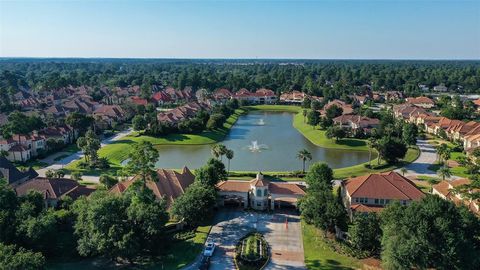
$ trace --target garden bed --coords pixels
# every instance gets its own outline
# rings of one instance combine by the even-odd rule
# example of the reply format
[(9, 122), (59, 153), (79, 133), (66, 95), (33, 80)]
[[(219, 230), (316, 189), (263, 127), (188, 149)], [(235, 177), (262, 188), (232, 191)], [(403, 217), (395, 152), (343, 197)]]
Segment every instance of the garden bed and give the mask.
[(248, 234), (244, 237), (240, 239), (236, 247), (235, 262), (237, 269), (242, 270), (254, 270), (263, 269), (268, 262), (269, 258), (269, 249), (267, 241), (266, 241), (261, 233), (253, 232)]

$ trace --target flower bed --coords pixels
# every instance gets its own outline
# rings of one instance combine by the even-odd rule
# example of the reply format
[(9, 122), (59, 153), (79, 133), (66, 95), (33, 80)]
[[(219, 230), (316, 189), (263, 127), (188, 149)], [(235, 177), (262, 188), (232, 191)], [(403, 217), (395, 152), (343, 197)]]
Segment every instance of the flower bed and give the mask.
[(264, 238), (261, 234), (256, 232), (253, 232), (248, 234), (240, 240), (236, 247), (235, 261), (238, 270), (255, 270), (262, 269), (267, 263), (269, 259), (269, 249), (268, 244)]

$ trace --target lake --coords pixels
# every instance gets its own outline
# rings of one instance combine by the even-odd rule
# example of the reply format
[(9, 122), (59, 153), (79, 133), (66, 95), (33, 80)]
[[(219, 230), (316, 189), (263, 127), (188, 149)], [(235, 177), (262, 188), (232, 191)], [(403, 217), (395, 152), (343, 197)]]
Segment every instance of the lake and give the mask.
[[(330, 167), (335, 168), (347, 167), (368, 161), (369, 153), (365, 151), (338, 150), (319, 147), (313, 144), (292, 126), (293, 114), (286, 112), (276, 112), (254, 111), (240, 117), (227, 136), (221, 143), (234, 151), (234, 157), (231, 161), (230, 169), (238, 171), (289, 171), (302, 169), (302, 162), (296, 158), (298, 151), (305, 148), (312, 153), (313, 159), (308, 164), (319, 161), (328, 163)], [(203, 166), (208, 159), (212, 157), (211, 151), (212, 145), (165, 145), (156, 147), (159, 151), (159, 159), (155, 166), (162, 168), (180, 168), (185, 165), (193, 169)], [(256, 143), (258, 147), (252, 150), (252, 145)], [(223, 157), (224, 163), (227, 164), (227, 159)]]

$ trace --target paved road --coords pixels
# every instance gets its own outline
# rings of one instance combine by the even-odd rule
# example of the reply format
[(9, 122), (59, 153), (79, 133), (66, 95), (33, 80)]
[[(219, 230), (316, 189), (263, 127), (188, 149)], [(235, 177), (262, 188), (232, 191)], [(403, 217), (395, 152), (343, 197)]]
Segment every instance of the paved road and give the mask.
[[(435, 148), (433, 145), (429, 144), (427, 140), (421, 140), (417, 140), (417, 145), (421, 152), (417, 160), (404, 167), (408, 170), (407, 171), (404, 176), (410, 176), (415, 177), (416, 175), (420, 175), (432, 177), (438, 177), (437, 173), (429, 169), (428, 167), (433, 164), (437, 161), (437, 153)], [(452, 176), (450, 179), (459, 178), (456, 176)], [(400, 168), (395, 171), (400, 172)]]
[[(300, 220), (298, 215), (287, 212), (271, 214), (252, 212), (245, 212), (241, 210), (221, 209), (217, 214), (215, 220), (215, 225), (213, 226), (208, 239), (215, 242), (217, 246), (215, 253), (211, 260), (211, 264), (210, 269), (215, 270), (235, 269), (233, 261), (235, 246), (240, 238), (252, 230), (256, 230), (263, 233), (271, 249), (271, 260), (265, 269), (305, 269), (304, 262), (303, 244), (301, 230)], [(198, 259), (197, 262), (183, 269), (185, 270), (198, 269)], [(288, 227), (286, 224), (286, 219), (288, 219)]]
[[(43, 162), (50, 164), (50, 165), (41, 169), (36, 170), (39, 175), (40, 176), (44, 177), (47, 170), (51, 169), (56, 170), (61, 169), (72, 162), (80, 159), (83, 157), (83, 153), (80, 151), (72, 154), (63, 152), (52, 155), (41, 160)], [(103, 139), (101, 142), (101, 148), (128, 135), (132, 132), (131, 128), (120, 132), (111, 137)], [(99, 183), (99, 176), (91, 176), (85, 175), (81, 177), (85, 181)], [(54, 161), (55, 157), (57, 157), (64, 154), (70, 154), (58, 161)], [(65, 175), (66, 178), (70, 178), (70, 175)]]

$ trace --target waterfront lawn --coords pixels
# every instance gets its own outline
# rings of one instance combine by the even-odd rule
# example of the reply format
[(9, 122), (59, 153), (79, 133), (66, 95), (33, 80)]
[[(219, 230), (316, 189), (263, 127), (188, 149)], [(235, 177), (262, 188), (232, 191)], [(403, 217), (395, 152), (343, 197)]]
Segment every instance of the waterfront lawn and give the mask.
[(394, 165), (390, 165), (384, 164), (376, 165), (377, 161), (373, 159), (371, 163), (372, 165), (372, 169), (365, 166), (369, 163), (367, 162), (362, 164), (356, 165), (349, 167), (334, 169), (334, 179), (344, 179), (349, 177), (353, 177), (363, 175), (370, 173), (375, 173), (388, 171), (396, 169), (414, 161), (419, 157), (420, 153), (419, 149), (416, 147), (409, 148), (405, 157), (403, 160)]
[(314, 128), (306, 123), (304, 123), (304, 118), (302, 113), (297, 113), (294, 117), (293, 126), (303, 134), (309, 141), (318, 146), (326, 148), (330, 148), (350, 150), (364, 151), (368, 151), (368, 146), (366, 140), (351, 138), (345, 138), (338, 141), (334, 139), (328, 139), (325, 134), (327, 131)]
[(277, 111), (283, 111), (296, 113), (293, 120), (293, 126), (309, 140), (309, 141), (318, 146), (326, 148), (330, 148), (350, 150), (367, 151), (368, 147), (365, 140), (358, 139), (352, 138), (345, 138), (338, 141), (338, 142), (333, 139), (328, 139), (325, 134), (326, 131), (315, 128), (305, 123), (304, 124), (303, 108), (298, 106), (286, 105), (256, 105), (254, 106), (247, 106), (246, 108), (250, 110)]
[(302, 230), (304, 250), (305, 263), (308, 269), (312, 270), (329, 269), (359, 269), (361, 264), (359, 260), (335, 252), (331, 248), (324, 240), (323, 233), (312, 225), (306, 224), (302, 219)]

